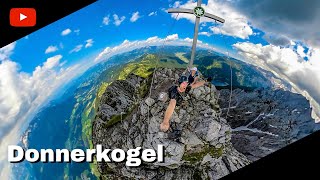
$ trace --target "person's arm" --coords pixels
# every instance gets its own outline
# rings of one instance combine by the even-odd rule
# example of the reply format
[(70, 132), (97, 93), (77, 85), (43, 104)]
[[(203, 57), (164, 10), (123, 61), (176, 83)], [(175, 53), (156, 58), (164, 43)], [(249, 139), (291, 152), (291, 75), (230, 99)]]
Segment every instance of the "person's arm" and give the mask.
[(197, 82), (199, 78), (198, 77), (197, 75), (194, 79), (194, 83), (193, 84)]
[(171, 116), (172, 116), (174, 110), (176, 105), (176, 101), (175, 99), (171, 99), (165, 113), (163, 121), (160, 126), (160, 129), (163, 131), (167, 131), (169, 128), (170, 124), (169, 124)]
[(176, 101), (175, 99), (171, 99), (168, 106), (166, 111), (165, 114), (164, 118), (164, 122), (168, 122), (169, 124), (169, 121), (172, 115), (176, 105)]

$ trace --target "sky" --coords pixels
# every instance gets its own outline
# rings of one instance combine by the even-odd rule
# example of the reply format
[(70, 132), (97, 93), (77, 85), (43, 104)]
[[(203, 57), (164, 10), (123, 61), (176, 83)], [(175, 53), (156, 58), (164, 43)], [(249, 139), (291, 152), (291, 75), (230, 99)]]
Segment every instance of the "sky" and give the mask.
[[(191, 46), (192, 42), (195, 17), (191, 14), (172, 14), (165, 12), (169, 8), (184, 8), (193, 9), (196, 5), (196, 1), (154, 0), (141, 0), (137, 1), (123, 0), (115, 1), (101, 0), (84, 8), (0, 49), (0, 173), (1, 177), (10, 173), (6, 163), (6, 147), (17, 142), (24, 128), (37, 111), (53, 97), (54, 93), (90, 67), (114, 55), (141, 47), (153, 45), (184, 45)], [(310, 100), (313, 109), (320, 110), (320, 34), (320, 1), (310, 0), (306, 3), (300, 0), (284, 0), (280, 1), (272, 0), (203, 0), (202, 5), (207, 13), (210, 13), (225, 19), (225, 23), (219, 23), (207, 18), (201, 18), (197, 47), (202, 47), (215, 50), (258, 66), (272, 72), (278, 77), (290, 83), (293, 87), (292, 91), (302, 94)]]

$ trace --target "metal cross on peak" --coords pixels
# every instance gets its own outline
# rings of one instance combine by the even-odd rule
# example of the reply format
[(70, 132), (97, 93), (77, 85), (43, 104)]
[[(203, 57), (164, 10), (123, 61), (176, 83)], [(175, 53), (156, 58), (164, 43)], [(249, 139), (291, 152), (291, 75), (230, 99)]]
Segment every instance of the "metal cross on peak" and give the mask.
[(223, 23), (225, 22), (225, 20), (219, 17), (212, 14), (206, 13), (203, 7), (201, 7), (202, 0), (198, 0), (197, 2), (197, 6), (192, 10), (193, 9), (174, 8), (171, 8), (166, 12), (171, 13), (183, 13), (194, 14), (196, 17), (194, 32), (193, 42), (192, 47), (192, 51), (191, 58), (189, 62), (189, 67), (190, 69), (193, 65), (194, 58), (195, 54), (196, 45), (198, 37), (198, 32), (200, 20), (201, 16), (202, 18), (203, 16), (214, 20)]

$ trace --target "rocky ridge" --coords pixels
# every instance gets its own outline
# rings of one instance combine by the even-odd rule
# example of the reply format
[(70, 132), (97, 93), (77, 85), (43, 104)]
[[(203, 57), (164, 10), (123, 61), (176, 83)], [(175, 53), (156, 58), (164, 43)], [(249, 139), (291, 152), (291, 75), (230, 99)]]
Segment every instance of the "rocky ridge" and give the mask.
[(312, 110), (308, 101), (305, 97), (300, 94), (290, 92), (279, 89), (270, 89), (258, 88), (253, 91), (248, 92), (238, 89), (233, 90), (231, 100), (228, 116), (227, 114), (229, 103), (230, 90), (226, 89), (220, 90), (219, 102), (222, 112), (222, 117), (225, 117), (232, 130), (232, 143), (237, 150), (247, 156), (251, 161), (255, 161), (308, 135), (316, 131), (320, 127), (311, 116)]
[[(98, 168), (103, 178), (140, 179), (218, 179), (250, 163), (247, 157), (237, 151), (233, 146), (231, 142), (231, 128), (226, 121), (221, 115), (221, 111), (217, 101), (217, 90), (213, 85), (196, 88), (185, 95), (185, 101), (181, 106), (176, 108), (171, 120), (171, 125), (172, 129), (166, 133), (159, 131), (159, 125), (163, 119), (164, 113), (169, 102), (166, 92), (169, 87), (174, 84), (184, 70), (178, 69), (157, 68), (154, 74), (153, 84), (151, 76), (145, 79), (131, 73), (125, 80), (118, 80), (112, 83), (106, 90), (98, 103), (98, 108), (96, 117), (93, 123), (93, 145), (101, 144), (105, 148), (111, 149), (118, 148), (126, 150), (138, 147), (142, 147), (142, 149), (157, 149), (157, 145), (161, 144), (165, 146), (165, 162), (144, 163), (139, 167), (128, 167), (123, 163), (98, 163)], [(173, 130), (179, 130), (181, 136), (178, 142), (174, 139), (170, 138), (172, 134)]]

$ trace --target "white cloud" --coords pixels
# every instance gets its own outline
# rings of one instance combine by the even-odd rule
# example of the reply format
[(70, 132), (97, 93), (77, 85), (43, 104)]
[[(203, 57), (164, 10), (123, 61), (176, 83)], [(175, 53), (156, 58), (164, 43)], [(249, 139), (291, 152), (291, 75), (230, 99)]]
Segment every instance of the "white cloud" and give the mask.
[[(260, 33), (255, 33), (252, 31), (252, 27), (262, 30), (266, 34), (262, 37), (270, 43), (277, 46), (283, 46), (290, 45), (291, 41), (301, 41), (309, 46), (320, 48), (320, 35), (317, 27), (320, 25), (318, 20), (320, 16), (320, 12), (318, 9), (320, 2), (315, 0), (310, 0), (313, 2), (306, 3), (296, 0), (290, 1), (290, 8), (288, 8), (287, 3), (280, 3), (276, 0), (262, 1), (249, 0), (243, 1), (230, 1), (208, 0), (208, 4), (201, 4), (207, 10), (205, 11), (223, 18), (227, 21), (223, 24), (218, 23), (218, 27), (211, 26), (210, 29), (213, 33), (219, 34), (220, 32), (225, 35), (228, 35), (245, 39), (252, 35), (259, 35)], [(189, 1), (183, 5), (179, 0), (170, 7), (175, 7), (192, 9), (196, 6), (196, 2), (192, 1)], [(194, 22), (194, 16), (189, 14), (180, 14), (179, 19), (184, 18), (188, 19), (192, 22)], [(202, 18), (200, 23), (211, 22), (213, 21), (206, 18)]]
[(73, 49), (68, 53), (78, 52), (82, 49), (83, 45), (81, 44), (78, 45)]
[(65, 36), (71, 33), (71, 29), (66, 29), (62, 31), (61, 34), (63, 36)]
[[(294, 46), (288, 47), (282, 47), (271, 45), (267, 45), (263, 46), (260, 44), (255, 44), (247, 42), (243, 43), (237, 43), (233, 45), (238, 51), (247, 61), (265, 69), (272, 72), (280, 78), (288, 81), (293, 88), (295, 88), (291, 91), (299, 93), (303, 95), (308, 99), (309, 99), (313, 108), (313, 116), (318, 122), (320, 115), (320, 84), (314, 82), (320, 82), (320, 62), (318, 58), (320, 57), (320, 49), (316, 49), (314, 48), (310, 49), (308, 55), (304, 53), (302, 48), (298, 45), (297, 51)], [(307, 56), (309, 60), (305, 61), (302, 57)]]
[(304, 51), (305, 50), (302, 46), (298, 45), (297, 48), (297, 52), (301, 58), (303, 58), (307, 56)]
[(161, 39), (156, 36), (152, 37), (151, 37), (146, 40), (146, 43), (152, 43), (159, 42)]
[(231, 6), (246, 17), (250, 17), (250, 21), (254, 27), (258, 29), (262, 29), (266, 33), (270, 33), (286, 37), (291, 40), (303, 42), (303, 43), (313, 47), (320, 48), (320, 32), (319, 34), (320, 20), (319, 22), (320, 14), (319, 8), (320, 6), (320, 1), (316, 0), (310, 0), (306, 3), (300, 0), (295, 0), (287, 1), (279, 3), (281, 1), (275, 0), (263, 0), (259, 1), (253, 0), (245, 0), (240, 1), (232, 1), (226, 2)]
[(165, 8), (160, 8), (161, 11), (165, 13), (167, 13), (167, 9)]
[(147, 15), (149, 16), (156, 16), (157, 15), (157, 11), (153, 12), (152, 12)]
[[(234, 8), (227, 4), (226, 2), (222, 1), (208, 0), (208, 4), (202, 4), (202, 6), (206, 12), (217, 16), (225, 19), (225, 23), (221, 24), (218, 21), (216, 25), (214, 20), (204, 17), (200, 19), (200, 23), (210, 23), (215, 24), (209, 28), (214, 34), (220, 34), (220, 33), (225, 35), (237, 37), (242, 39), (246, 39), (253, 34), (253, 31), (249, 24), (247, 17), (241, 14)], [(174, 3), (173, 7), (177, 8), (181, 8), (192, 9), (197, 6), (197, 2), (189, 1), (184, 4), (180, 4), (182, 3), (178, 1)], [(195, 21), (195, 15), (191, 14), (180, 13), (177, 19), (184, 18), (190, 20), (193, 24)], [(172, 18), (176, 18), (176, 13), (172, 14)]]
[[(193, 43), (193, 39), (189, 38), (188, 38), (183, 39), (187, 42)], [(198, 40), (197, 39), (197, 43), (204, 43), (202, 41)]]
[(199, 35), (204, 35), (210, 37), (212, 34), (208, 32), (199, 32)]
[(131, 18), (130, 19), (131, 22), (135, 22), (136, 21), (140, 18), (142, 17), (139, 16), (139, 12), (134, 12), (136, 13), (133, 13)]
[(12, 54), (16, 44), (16, 42), (12, 42), (14, 43), (11, 43), (5, 46), (0, 49), (0, 62), (9, 58), (10, 55)]
[[(135, 49), (150, 46), (192, 46), (192, 39), (189, 38), (181, 39), (178, 38), (178, 34), (172, 34), (163, 39), (156, 36), (145, 39), (147, 40), (137, 41), (132, 41), (124, 40), (123, 43), (117, 46), (113, 47), (106, 47), (95, 59), (95, 63), (97, 63), (101, 61), (104, 61), (113, 56), (124, 52), (128, 52)], [(218, 49), (217, 49), (213, 47), (206, 43), (201, 42), (203, 41), (198, 41), (197, 47), (207, 48), (208, 49), (223, 53), (226, 53)]]
[(75, 31), (74, 29), (74, 34), (75, 32), (77, 36), (78, 35), (80, 34), (80, 29), (76, 29)]
[[(206, 12), (216, 15), (226, 20), (224, 24), (217, 23), (217, 27), (211, 25), (210, 30), (217, 35), (221, 33), (225, 35), (246, 39), (252, 35), (258, 35), (253, 32), (253, 28), (261, 30), (266, 34), (262, 37), (269, 43), (278, 46), (289, 46), (291, 41), (297, 41), (302, 42), (308, 46), (320, 48), (320, 34), (318, 28), (320, 25), (320, 13), (319, 9), (320, 1), (312, 0), (308, 3), (304, 3), (303, 1), (293, 0), (289, 2), (290, 6), (286, 3), (281, 3), (277, 0), (260, 1), (252, 0), (230, 0), (226, 1), (218, 0), (208, 0), (208, 4), (202, 4)], [(171, 6), (175, 7), (192, 9), (196, 6), (196, 2), (190, 0), (183, 4), (179, 1), (177, 1)], [(178, 19), (184, 18), (194, 22), (196, 18), (191, 14), (184, 14), (180, 13)], [(214, 22), (207, 18), (201, 18), (201, 23), (206, 22)], [(172, 14), (173, 19), (176, 14)]]
[(46, 62), (45, 62), (43, 67), (47, 69), (51, 69), (59, 65), (59, 63), (62, 57), (62, 55), (58, 55), (48, 58)]
[(193, 39), (189, 38), (185, 38), (184, 40), (191, 43), (193, 42)]
[(181, 1), (178, 1), (174, 2), (173, 6), (171, 7), (176, 8), (177, 8), (181, 5)]
[(92, 46), (93, 46), (94, 41), (92, 40), (94, 39), (89, 39), (84, 42), (87, 42), (83, 45), (84, 44), (80, 44), (76, 46), (70, 51), (68, 52), (71, 53), (78, 52), (82, 50), (83, 47), (88, 48)]
[(58, 47), (56, 46), (50, 46), (45, 50), (45, 54), (51, 53), (57, 51), (58, 49)]
[(117, 14), (114, 14), (113, 16), (114, 20), (114, 24), (117, 26), (121, 25), (121, 24), (125, 19), (127, 17), (123, 16), (120, 18), (119, 18)]
[(173, 35), (168, 35), (165, 40), (170, 41), (177, 40), (178, 38), (178, 34), (171, 34)]
[(63, 62), (59, 64), (59, 68), (60, 67), (64, 66), (67, 62), (68, 61), (63, 61)]
[(85, 48), (91, 47), (93, 44), (94, 43), (93, 39), (89, 39), (85, 41), (87, 42), (86, 43)]
[(109, 17), (111, 16), (109, 15), (105, 17), (104, 16), (102, 23), (105, 25), (109, 25), (110, 19)]
[(9, 178), (11, 171), (11, 164), (8, 163), (7, 156), (7, 149), (8, 145), (16, 144), (19, 141), (21, 133), (28, 124), (38, 110), (46, 104), (58, 89), (69, 82), (87, 67), (76, 65), (63, 69), (59, 66), (66, 62), (60, 63), (60, 61), (63, 57), (59, 55), (47, 59), (42, 65), (36, 67), (32, 73), (20, 72), (20, 65), (13, 61), (8, 57), (0, 63), (0, 176), (5, 179)]

